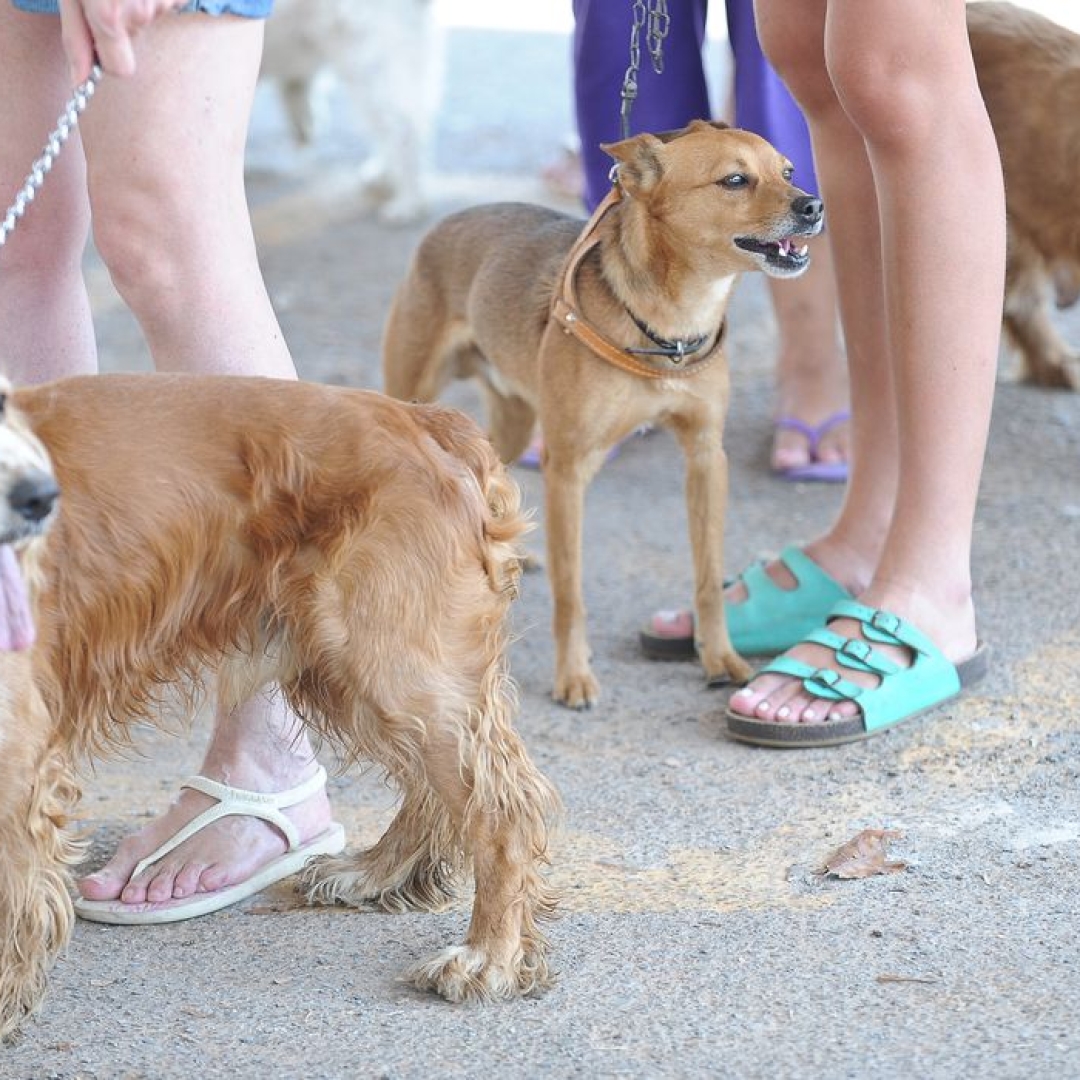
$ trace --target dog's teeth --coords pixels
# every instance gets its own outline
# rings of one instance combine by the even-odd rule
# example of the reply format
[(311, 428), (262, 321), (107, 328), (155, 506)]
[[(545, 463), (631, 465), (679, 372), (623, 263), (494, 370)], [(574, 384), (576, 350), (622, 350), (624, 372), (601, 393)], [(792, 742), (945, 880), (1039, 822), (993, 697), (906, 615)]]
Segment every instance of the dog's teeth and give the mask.
[(798, 256), (801, 257), (806, 255), (808, 251), (808, 245), (802, 245), (797, 251)]

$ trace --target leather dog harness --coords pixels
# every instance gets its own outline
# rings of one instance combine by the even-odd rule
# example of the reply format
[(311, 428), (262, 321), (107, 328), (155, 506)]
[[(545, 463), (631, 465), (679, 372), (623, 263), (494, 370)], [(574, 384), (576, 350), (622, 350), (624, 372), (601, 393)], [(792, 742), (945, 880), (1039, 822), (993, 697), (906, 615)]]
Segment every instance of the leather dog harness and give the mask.
[[(711, 347), (703, 354), (683, 364), (683, 360), (702, 348), (708, 339), (704, 336), (686, 341), (667, 341), (658, 337), (632, 313), (628, 313), (640, 330), (661, 348), (653, 350), (634, 350), (616, 345), (582, 316), (576, 290), (576, 276), (582, 261), (602, 240), (594, 233), (600, 221), (624, 197), (617, 183), (595, 210), (567, 255), (560, 278), (560, 285), (553, 298), (549, 316), (566, 334), (574, 336), (598, 357), (623, 370), (642, 377), (653, 379), (685, 378), (695, 375), (717, 357), (724, 338), (725, 322), (721, 323)], [(638, 359), (638, 355), (665, 357), (671, 361), (672, 367), (663, 367)]]

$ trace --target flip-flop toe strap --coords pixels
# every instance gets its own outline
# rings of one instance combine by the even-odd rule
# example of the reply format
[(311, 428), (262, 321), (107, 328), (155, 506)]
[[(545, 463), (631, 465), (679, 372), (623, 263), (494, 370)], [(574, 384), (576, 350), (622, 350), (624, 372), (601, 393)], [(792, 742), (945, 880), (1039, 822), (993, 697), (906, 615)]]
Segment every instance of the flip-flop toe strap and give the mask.
[(231, 787), (203, 776), (192, 776), (180, 786), (197, 790), (217, 800), (214, 804), (195, 817), (170, 838), (137, 864), (130, 876), (134, 878), (195, 834), (218, 819), (228, 816), (241, 816), (256, 817), (269, 823), (281, 831), (287, 842), (289, 851), (293, 851), (300, 846), (300, 834), (293, 822), (282, 813), (282, 809), (298, 804), (318, 792), (326, 783), (326, 770), (321, 766), (308, 780), (285, 792), (265, 793)]

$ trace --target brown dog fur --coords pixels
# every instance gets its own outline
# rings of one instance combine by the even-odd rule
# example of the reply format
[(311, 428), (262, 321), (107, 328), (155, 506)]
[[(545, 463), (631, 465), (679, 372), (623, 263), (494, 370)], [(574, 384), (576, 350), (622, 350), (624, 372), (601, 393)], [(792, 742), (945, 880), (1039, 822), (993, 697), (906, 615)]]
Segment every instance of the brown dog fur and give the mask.
[(450, 409), (405, 405), (369, 392), (275, 380), (165, 375), (116, 375), (67, 380), (11, 394), (4, 427), (26, 422), (48, 449), (62, 492), (57, 520), (21, 556), (33, 593), (38, 639), (29, 651), (4, 654), (0, 726), (0, 1032), (9, 1034), (40, 1000), (48, 967), (70, 933), (72, 913), (66, 885), (75, 849), (62, 821), (75, 802), (72, 765), (123, 740), (132, 720), (159, 722), (163, 695), (173, 685), (196, 694), (207, 680), (227, 708), (274, 682), (311, 728), (334, 743), (346, 760), (374, 759), (404, 792), (400, 811), (382, 839), (370, 851), (308, 864), (301, 886), (309, 901), (434, 910), (451, 898), (457, 873), (471, 865), (477, 892), (467, 941), (415, 969), (412, 981), (454, 1000), (508, 997), (541, 989), (551, 982), (539, 920), (552, 915), (554, 900), (540, 875), (558, 795), (533, 765), (511, 723), (517, 705), (505, 662), (505, 617), (516, 587), (522, 529), (518, 491), (473, 422)]
[(1060, 308), (1072, 306), (1080, 295), (1080, 201), (1077, 196), (1077, 178), (1080, 174), (1080, 36), (1039, 14), (1005, 2), (981, 2), (968, 5), (967, 20), (978, 77), (1001, 153), (1006, 185), (1008, 243), (1004, 330), (1022, 359), (1025, 379), (1038, 385), (1080, 389), (1080, 357), (1061, 337), (1050, 318), (1049, 297), (1053, 293)]
[[(730, 386), (723, 352), (692, 377), (678, 377), (677, 365), (659, 358), (654, 365), (662, 378), (645, 378), (603, 361), (548, 316), (564, 263), (582, 228), (581, 220), (537, 206), (495, 203), (445, 218), (423, 238), (393, 303), (384, 333), (384, 375), (386, 391), (402, 399), (433, 400), (453, 378), (477, 377), (486, 391), (491, 439), (504, 462), (517, 460), (539, 419), (545, 439), (544, 472), (548, 563), (554, 598), (555, 698), (575, 708), (591, 705), (599, 686), (590, 666), (582, 590), (581, 545), (584, 493), (611, 446), (645, 423), (672, 427), (686, 456), (688, 513), (695, 568), (698, 651), (709, 679), (745, 680), (751, 670), (730, 643), (724, 618), (722, 553), (727, 473), (722, 437)], [(630, 313), (664, 339), (717, 338), (735, 280), (741, 272), (765, 269), (781, 272), (734, 243), (739, 236), (775, 241), (820, 230), (820, 215), (810, 224), (795, 212), (809, 197), (791, 184), (790, 163), (757, 135), (698, 121), (679, 132), (638, 136), (604, 148), (616, 159), (622, 199), (600, 219), (595, 231), (601, 242), (582, 262), (576, 281), (583, 316), (621, 349), (654, 347)]]

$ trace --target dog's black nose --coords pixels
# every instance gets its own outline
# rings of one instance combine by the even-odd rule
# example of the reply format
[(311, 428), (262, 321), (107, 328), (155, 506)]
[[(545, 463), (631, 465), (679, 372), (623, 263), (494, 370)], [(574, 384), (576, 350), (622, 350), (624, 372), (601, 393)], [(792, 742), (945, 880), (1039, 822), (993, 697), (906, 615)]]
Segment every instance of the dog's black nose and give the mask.
[(15, 512), (28, 521), (35, 522), (43, 520), (51, 511), (60, 493), (58, 485), (52, 476), (42, 471), (36, 471), (25, 476), (15, 483), (8, 493), (8, 503)]
[(792, 210), (795, 215), (803, 220), (809, 225), (815, 225), (820, 221), (823, 215), (823, 203), (821, 199), (808, 195), (802, 195), (793, 200)]

